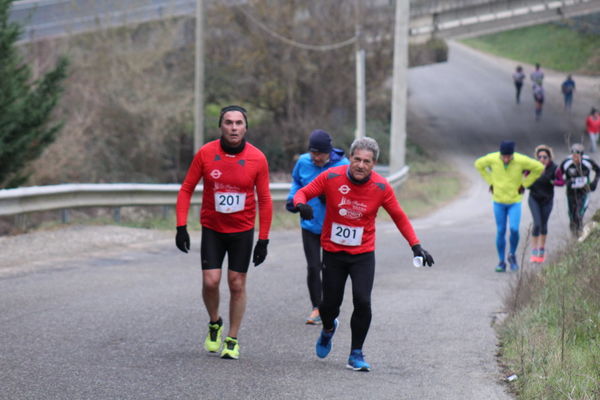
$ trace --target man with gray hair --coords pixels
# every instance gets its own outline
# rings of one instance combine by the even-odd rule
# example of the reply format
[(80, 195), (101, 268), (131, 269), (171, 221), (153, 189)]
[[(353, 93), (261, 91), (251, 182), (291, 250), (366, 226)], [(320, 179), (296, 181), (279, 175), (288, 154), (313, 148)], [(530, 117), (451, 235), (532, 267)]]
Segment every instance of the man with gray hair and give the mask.
[(354, 310), (350, 322), (352, 334), (351, 349), (347, 367), (357, 371), (369, 371), (371, 367), (364, 359), (362, 348), (367, 335), (371, 320), (371, 293), (374, 281), (375, 259), (375, 220), (378, 209), (383, 206), (413, 250), (413, 256), (425, 265), (430, 266), (434, 263), (432, 256), (422, 248), (410, 222), (397, 200), (393, 190), (386, 179), (373, 170), (379, 155), (378, 143), (372, 138), (365, 137), (354, 140), (350, 149), (350, 164), (331, 168), (317, 176), (310, 184), (298, 190), (293, 199), (294, 205), (299, 211), (302, 218), (309, 220), (313, 218), (313, 210), (307, 201), (322, 194), (327, 198), (326, 213), (321, 236), (321, 243), (323, 250), (323, 298), (319, 307), (323, 328), (316, 344), (316, 353), (319, 358), (325, 358), (332, 349), (332, 338), (338, 325), (337, 319), (343, 299), (345, 283), (349, 275), (352, 285)]

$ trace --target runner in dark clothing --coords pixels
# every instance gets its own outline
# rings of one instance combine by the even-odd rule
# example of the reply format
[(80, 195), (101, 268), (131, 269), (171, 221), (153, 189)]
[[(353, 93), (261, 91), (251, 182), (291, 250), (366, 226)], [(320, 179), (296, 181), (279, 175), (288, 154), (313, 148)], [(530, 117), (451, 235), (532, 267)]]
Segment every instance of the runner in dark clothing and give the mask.
[(554, 186), (560, 186), (564, 185), (560, 168), (552, 161), (553, 157), (552, 149), (546, 145), (540, 145), (536, 147), (534, 154), (536, 159), (545, 165), (544, 173), (529, 187), (530, 191), (528, 201), (533, 220), (531, 248), (532, 248), (531, 262), (542, 263), (545, 259), (545, 245), (548, 228), (547, 228), (549, 217), (553, 207)]
[[(600, 175), (600, 167), (590, 158), (584, 154), (584, 148), (582, 144), (577, 143), (572, 145), (571, 150), (571, 156), (566, 159), (561, 163), (560, 168), (565, 180), (567, 189), (566, 190), (570, 223), (570, 229), (575, 236), (579, 236), (583, 227), (583, 217), (588, 206), (589, 200), (589, 193), (596, 189)], [(595, 175), (592, 181), (590, 174), (593, 170)]]

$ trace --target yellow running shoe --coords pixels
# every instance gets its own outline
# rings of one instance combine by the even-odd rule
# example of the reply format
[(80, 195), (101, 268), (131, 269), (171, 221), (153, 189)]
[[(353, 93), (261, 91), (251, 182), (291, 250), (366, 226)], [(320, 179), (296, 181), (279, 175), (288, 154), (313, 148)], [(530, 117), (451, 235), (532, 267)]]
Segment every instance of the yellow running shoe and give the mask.
[(204, 345), (204, 349), (212, 353), (216, 353), (220, 350), (221, 346), (221, 335), (223, 327), (221, 320), (219, 320), (220, 324), (218, 323), (213, 324), (209, 323), (208, 325), (209, 329), (208, 334), (205, 340)]
[(221, 358), (226, 359), (239, 359), (239, 347), (238, 340), (228, 336), (224, 341), (224, 345), (223, 349), (221, 353)]

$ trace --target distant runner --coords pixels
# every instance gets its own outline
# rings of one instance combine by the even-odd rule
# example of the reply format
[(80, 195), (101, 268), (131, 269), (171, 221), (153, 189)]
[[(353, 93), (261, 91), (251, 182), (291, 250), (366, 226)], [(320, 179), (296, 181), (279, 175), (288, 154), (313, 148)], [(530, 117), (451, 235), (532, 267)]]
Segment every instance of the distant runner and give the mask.
[[(596, 190), (597, 185), (600, 178), (600, 167), (592, 159), (585, 155), (583, 145), (577, 143), (572, 145), (571, 150), (571, 155), (561, 163), (560, 168), (566, 182), (566, 194), (567, 198), (571, 232), (576, 236), (580, 236), (583, 226), (583, 218), (589, 203), (589, 193)], [(591, 179), (591, 172), (594, 171), (594, 180)]]

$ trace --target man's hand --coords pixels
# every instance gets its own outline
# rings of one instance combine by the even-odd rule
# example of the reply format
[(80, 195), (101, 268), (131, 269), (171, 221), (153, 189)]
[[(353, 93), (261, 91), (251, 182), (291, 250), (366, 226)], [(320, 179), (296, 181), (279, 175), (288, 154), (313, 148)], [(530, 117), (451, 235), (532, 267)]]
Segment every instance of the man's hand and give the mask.
[(313, 210), (311, 206), (307, 204), (302, 203), (298, 203), (296, 206), (300, 213), (301, 218), (307, 220), (312, 220), (313, 218)]
[(423, 261), (423, 265), (431, 267), (434, 263), (433, 257), (424, 249), (422, 248), (420, 244), (418, 244), (411, 247), (413, 254), (414, 257), (422, 257)]
[(297, 213), (299, 210), (295, 207), (293, 203), (293, 199), (288, 199), (285, 206), (286, 206), (286, 210), (292, 213)]
[(182, 251), (182, 252), (187, 253), (190, 248), (190, 239), (189, 235), (187, 231), (187, 225), (182, 225), (184, 226), (178, 226), (176, 227), (177, 231), (176, 236), (176, 240), (175, 238), (177, 248)]
[(492, 195), (494, 193), (493, 189), (493, 185), (490, 185), (489, 187), (489, 191)]
[(258, 240), (255, 246), (253, 256), (253, 262), (255, 267), (256, 267), (262, 263), (263, 263), (266, 258), (267, 254), (267, 246), (270, 240), (266, 239), (258, 239)]
[(521, 194), (523, 194), (525, 190), (524, 186), (522, 184), (518, 189), (518, 193)]
[(590, 185), (590, 187), (591, 191), (595, 191), (597, 187), (597, 182), (595, 179)]

